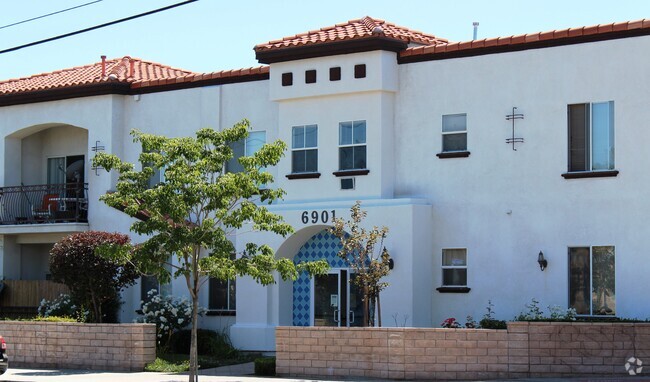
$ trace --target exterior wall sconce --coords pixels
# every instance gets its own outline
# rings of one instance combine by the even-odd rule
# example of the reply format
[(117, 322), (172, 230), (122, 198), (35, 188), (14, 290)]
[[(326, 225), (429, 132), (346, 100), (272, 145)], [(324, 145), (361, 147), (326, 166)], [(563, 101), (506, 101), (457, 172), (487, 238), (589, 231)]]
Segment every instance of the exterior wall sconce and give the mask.
[(394, 260), (391, 258), (390, 258), (388, 263), (390, 271), (391, 270), (394, 268)]
[(542, 251), (540, 251), (538, 255), (538, 259), (537, 261), (540, 267), (541, 271), (543, 271), (547, 268), (548, 264), (548, 262), (544, 257), (544, 255)]

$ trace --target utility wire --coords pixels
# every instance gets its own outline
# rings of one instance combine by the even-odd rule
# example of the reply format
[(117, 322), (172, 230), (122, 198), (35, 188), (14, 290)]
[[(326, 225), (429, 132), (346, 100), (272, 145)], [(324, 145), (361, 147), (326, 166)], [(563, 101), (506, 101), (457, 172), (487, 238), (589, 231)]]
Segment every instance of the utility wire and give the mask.
[(0, 29), (2, 29), (21, 24), (36, 20), (43, 18), (72, 10), (93, 4), (103, 1), (104, 0), (96, 0), (91, 2), (90, 2), (69, 8), (61, 10), (51, 13), (32, 18), (21, 21), (6, 25), (2, 26), (0, 26)]
[(72, 32), (37, 41), (7, 49), (0, 50), (0, 54), (6, 53), (19, 50), (25, 48), (38, 45), (49, 42), (80, 34), (102, 28), (135, 19), (157, 13), (198, 1), (199, 0), (188, 0), (183, 2), (178, 3), (168, 6), (132, 16), (117, 20)]

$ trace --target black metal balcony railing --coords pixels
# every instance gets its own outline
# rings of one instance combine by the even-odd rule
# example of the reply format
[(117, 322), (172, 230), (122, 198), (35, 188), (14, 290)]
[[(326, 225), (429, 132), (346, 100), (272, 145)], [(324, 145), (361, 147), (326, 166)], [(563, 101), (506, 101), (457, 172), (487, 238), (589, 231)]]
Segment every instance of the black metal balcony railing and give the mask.
[(87, 193), (88, 187), (87, 183), (69, 183), (65, 184), (58, 184), (0, 187), (0, 224), (4, 225), (77, 222), (87, 222), (88, 200)]

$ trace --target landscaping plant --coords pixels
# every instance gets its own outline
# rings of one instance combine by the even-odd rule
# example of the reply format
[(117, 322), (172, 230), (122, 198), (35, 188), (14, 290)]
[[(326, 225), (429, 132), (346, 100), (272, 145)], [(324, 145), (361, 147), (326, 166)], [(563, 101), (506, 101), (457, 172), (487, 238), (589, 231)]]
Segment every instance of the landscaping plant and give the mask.
[(72, 234), (56, 243), (50, 252), (50, 270), (52, 277), (52, 281), (63, 283), (70, 289), (71, 301), (89, 311), (86, 321), (94, 323), (117, 322), (120, 303), (120, 292), (125, 288), (134, 284), (139, 275), (135, 267), (130, 263), (101, 257), (96, 253), (97, 249), (105, 245), (123, 245), (129, 242), (129, 237), (123, 234), (94, 231), (89, 231)]
[[(296, 279), (299, 271), (305, 270), (312, 274), (323, 274), (328, 268), (326, 261), (306, 262), (296, 265), (288, 258), (276, 259), (273, 251), (268, 245), (248, 242), (242, 245), (238, 254), (230, 239), (236, 230), (246, 226), (253, 230), (266, 231), (285, 236), (293, 232), (292, 227), (261, 204), (272, 203), (284, 195), (284, 190), (272, 188), (273, 176), (265, 170), (277, 164), (285, 151), (287, 145), (281, 141), (266, 144), (253, 155), (238, 158), (243, 171), (234, 173), (224, 171), (227, 162), (233, 158), (232, 144), (242, 141), (248, 136), (249, 122), (245, 119), (232, 127), (219, 131), (207, 128), (197, 131), (195, 137), (172, 138), (132, 131), (133, 140), (142, 147), (138, 166), (123, 161), (115, 155), (99, 152), (93, 160), (94, 166), (119, 173), (115, 192), (104, 194), (100, 199), (108, 205), (140, 219), (131, 224), (131, 230), (146, 239), (138, 245), (110, 246), (104, 247), (104, 256), (125, 263), (136, 263), (142, 273), (155, 275), (161, 283), (168, 283), (172, 277), (183, 277), (192, 301), (190, 367), (189, 382), (197, 381), (197, 344), (198, 302), (200, 289), (210, 277), (222, 280), (233, 280), (238, 276), (248, 275), (263, 285), (274, 283), (275, 272), (284, 279)], [(153, 187), (149, 186), (149, 179), (154, 175), (155, 169), (164, 169), (164, 180)], [(169, 261), (171, 256), (177, 261)]]
[[(147, 301), (142, 301), (141, 309), (143, 316), (137, 319), (138, 322), (153, 323), (156, 325), (157, 342), (160, 349), (166, 349), (173, 333), (186, 327), (191, 323), (192, 311), (192, 304), (187, 298), (183, 298), (172, 296), (161, 296), (157, 290), (153, 289), (147, 292)], [(203, 315), (206, 311), (199, 307), (199, 315)]]
[[(368, 214), (361, 209), (361, 202), (357, 201), (351, 208), (351, 220), (347, 221), (341, 218), (334, 219), (334, 227), (329, 230), (334, 235), (340, 239), (342, 247), (338, 254), (352, 270), (355, 276), (350, 282), (355, 284), (363, 291), (363, 309), (364, 317), (363, 326), (375, 326), (374, 311), (376, 306), (377, 326), (382, 327), (381, 315), (380, 292), (388, 286), (388, 282), (382, 282), (381, 279), (390, 273), (390, 254), (382, 244), (389, 231), (386, 226), (379, 228), (375, 226), (368, 231), (360, 225)], [(378, 243), (379, 252), (375, 251), (375, 247)]]

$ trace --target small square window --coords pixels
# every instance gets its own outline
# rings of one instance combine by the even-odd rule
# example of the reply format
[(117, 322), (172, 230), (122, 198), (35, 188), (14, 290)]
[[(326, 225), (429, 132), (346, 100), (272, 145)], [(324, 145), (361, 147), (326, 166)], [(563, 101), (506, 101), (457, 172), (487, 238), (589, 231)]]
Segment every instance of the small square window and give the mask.
[(357, 78), (365, 78), (366, 76), (366, 65), (364, 64), (359, 64), (354, 66), (354, 77)]
[(330, 82), (331, 81), (337, 81), (341, 80), (341, 68), (339, 67), (333, 67), (329, 69)]
[(282, 86), (292, 86), (293, 82), (293, 73), (289, 72), (282, 74)]
[(342, 178), (341, 181), (341, 190), (354, 190), (355, 186), (355, 178)]
[(316, 83), (317, 75), (316, 70), (309, 70), (305, 71), (305, 83)]

